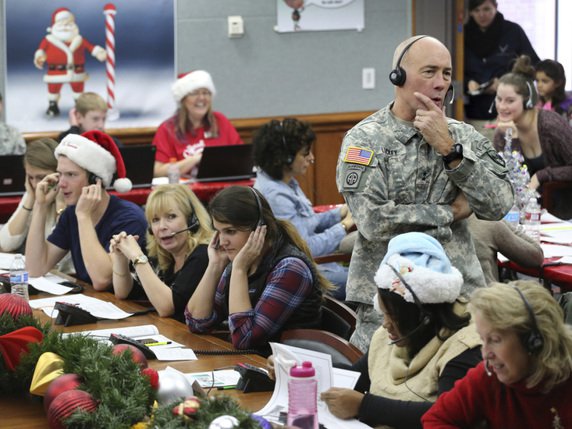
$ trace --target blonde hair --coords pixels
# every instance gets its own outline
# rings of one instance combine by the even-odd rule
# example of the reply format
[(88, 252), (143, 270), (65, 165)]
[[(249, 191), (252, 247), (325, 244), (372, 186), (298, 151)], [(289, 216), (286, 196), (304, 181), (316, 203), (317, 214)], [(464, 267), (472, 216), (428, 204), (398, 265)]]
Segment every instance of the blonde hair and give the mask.
[[(188, 250), (192, 253), (197, 246), (201, 244), (208, 244), (213, 234), (211, 226), (210, 217), (202, 204), (188, 186), (176, 184), (160, 185), (150, 194), (146, 204), (145, 213), (148, 224), (151, 225), (153, 218), (164, 214), (171, 210), (176, 206), (188, 220), (193, 216), (193, 208), (199, 223), (198, 229), (195, 233), (187, 232), (187, 240)], [(147, 251), (149, 256), (157, 259), (160, 271), (166, 271), (174, 262), (174, 258), (170, 253), (159, 246), (155, 237), (147, 232)]]
[(29, 143), (26, 148), (26, 151), (23, 158), (24, 166), (28, 165), (37, 168), (55, 172), (57, 169), (57, 160), (54, 154), (55, 149), (58, 144), (56, 141), (50, 138), (40, 138)]
[(107, 104), (101, 96), (96, 93), (92, 92), (83, 92), (77, 99), (75, 103), (75, 107), (77, 112), (83, 116), (84, 116), (90, 111), (100, 111), (107, 112), (108, 109)]
[(532, 355), (532, 371), (526, 381), (527, 388), (531, 388), (541, 384), (542, 389), (547, 392), (557, 385), (567, 380), (572, 374), (572, 327), (565, 324), (562, 310), (555, 300), (546, 289), (535, 281), (518, 280), (507, 284), (492, 282), (490, 287), (477, 289), (472, 295), (469, 305), (469, 309), (473, 315), (478, 312), (494, 329), (501, 331), (515, 331), (521, 338), (534, 330), (534, 324), (522, 299), (512, 286), (519, 288), (525, 297), (534, 314), (537, 329), (543, 339), (543, 345), (540, 351)]

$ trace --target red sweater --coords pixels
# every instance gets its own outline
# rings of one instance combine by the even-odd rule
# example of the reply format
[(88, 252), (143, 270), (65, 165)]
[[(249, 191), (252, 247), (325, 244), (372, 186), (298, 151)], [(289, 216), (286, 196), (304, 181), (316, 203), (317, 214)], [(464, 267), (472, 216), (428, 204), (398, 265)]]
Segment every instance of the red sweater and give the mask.
[(555, 387), (547, 394), (542, 393), (539, 388), (527, 389), (524, 382), (519, 383), (509, 386), (500, 382), (495, 375), (487, 376), (482, 361), (478, 366), (470, 370), (464, 378), (456, 382), (453, 389), (441, 395), (435, 404), (422, 418), (422, 422), (425, 429), (463, 428), (470, 427), (483, 420), (487, 422), (489, 429), (501, 429), (522, 428), (555, 429), (572, 428), (572, 407), (570, 403), (572, 396), (572, 377), (565, 382)]
[(227, 118), (221, 113), (217, 112), (213, 112), (218, 126), (218, 137), (212, 137), (203, 127), (196, 129), (194, 133), (187, 133), (183, 141), (179, 140), (176, 134), (175, 125), (176, 118), (172, 117), (163, 122), (158, 128), (154, 138), (153, 143), (157, 148), (155, 158), (157, 162), (168, 163), (173, 157), (178, 161), (199, 151), (205, 146), (216, 146), (241, 144), (243, 143), (237, 131)]

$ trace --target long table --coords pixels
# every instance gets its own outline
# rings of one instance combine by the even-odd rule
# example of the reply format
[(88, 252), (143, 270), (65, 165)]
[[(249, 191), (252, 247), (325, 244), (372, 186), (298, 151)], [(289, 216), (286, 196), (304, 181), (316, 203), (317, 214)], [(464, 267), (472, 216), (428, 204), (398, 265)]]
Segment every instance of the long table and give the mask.
[[(254, 185), (254, 179), (249, 179), (245, 180), (212, 182), (196, 182), (188, 185), (202, 202), (206, 204), (220, 190), (233, 185), (250, 186)], [(132, 202), (140, 206), (145, 204), (148, 197), (152, 190), (151, 187), (133, 189), (126, 193), (119, 193), (115, 191), (110, 191), (110, 194), (115, 195), (121, 198)], [(0, 198), (0, 223), (5, 223), (16, 209), (21, 199), (21, 196), (4, 196)]]
[(561, 292), (568, 292), (572, 291), (572, 265), (562, 264), (555, 264), (554, 260), (561, 259), (557, 257), (557, 258), (546, 258), (542, 268), (529, 268), (523, 267), (511, 261), (500, 263), (499, 265), (529, 276), (540, 278), (549, 289), (553, 285), (559, 287)]
[[(88, 330), (153, 324), (158, 327), (160, 333), (179, 343), (196, 350), (235, 350), (232, 344), (210, 335), (200, 335), (191, 333), (184, 324), (170, 318), (161, 318), (155, 313), (149, 313), (144, 315), (133, 316), (122, 320), (101, 320), (96, 323), (66, 327), (53, 325), (53, 329), (62, 332), (74, 332)], [(45, 415), (41, 398), (23, 393), (21, 397), (0, 397), (0, 428), (43, 429), (47, 427), (47, 419)], [(155, 360), (149, 360), (149, 366), (157, 370), (170, 366), (184, 373), (195, 372), (203, 372), (235, 365), (240, 362), (247, 363), (257, 366), (265, 366), (265, 359), (258, 355), (246, 354), (235, 354), (231, 355), (198, 355), (198, 360), (192, 361), (179, 361), (167, 362)], [(235, 397), (244, 408), (251, 411), (260, 410), (270, 398), (271, 392), (258, 392), (245, 394), (240, 391), (232, 390), (219, 391), (215, 389), (211, 391), (210, 395), (216, 395), (223, 394)], [(91, 286), (82, 284), (85, 289), (84, 294), (111, 302), (127, 312), (137, 312), (145, 308), (134, 302), (118, 300), (113, 294), (106, 292), (95, 292)], [(34, 316), (43, 322), (51, 320), (42, 310), (34, 310)], [(32, 299), (48, 297), (53, 295), (40, 294), (31, 297)]]

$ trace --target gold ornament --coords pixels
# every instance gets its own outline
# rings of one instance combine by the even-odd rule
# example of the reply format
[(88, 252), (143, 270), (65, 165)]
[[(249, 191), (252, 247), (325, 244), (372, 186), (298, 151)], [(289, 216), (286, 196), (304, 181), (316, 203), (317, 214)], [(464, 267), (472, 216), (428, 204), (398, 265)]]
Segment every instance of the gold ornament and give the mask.
[(44, 352), (39, 358), (36, 365), (30, 387), (30, 393), (35, 395), (44, 396), (50, 383), (59, 376), (63, 374), (63, 368), (64, 360), (58, 355), (51, 352)]

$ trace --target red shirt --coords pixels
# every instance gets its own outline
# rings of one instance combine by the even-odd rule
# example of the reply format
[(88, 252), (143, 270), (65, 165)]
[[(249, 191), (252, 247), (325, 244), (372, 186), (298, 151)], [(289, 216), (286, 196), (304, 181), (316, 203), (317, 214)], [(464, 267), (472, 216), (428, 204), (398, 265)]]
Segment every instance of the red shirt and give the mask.
[(572, 408), (569, 403), (572, 396), (572, 377), (545, 394), (537, 387), (530, 389), (526, 388), (524, 381), (509, 386), (500, 382), (494, 374), (487, 376), (482, 361), (478, 366), (470, 370), (464, 378), (456, 382), (453, 389), (441, 395), (431, 409), (422, 417), (423, 429), (468, 428), (483, 420), (488, 423), (487, 428), (492, 429), (519, 428), (572, 428)]
[(152, 143), (157, 147), (155, 158), (157, 162), (168, 163), (173, 157), (178, 161), (201, 151), (204, 146), (217, 146), (243, 144), (242, 140), (234, 127), (224, 115), (218, 112), (213, 112), (218, 128), (218, 137), (212, 137), (209, 132), (203, 127), (196, 129), (191, 133), (186, 133), (183, 140), (179, 140), (176, 134), (175, 123), (177, 117), (174, 116), (166, 120), (159, 126)]

